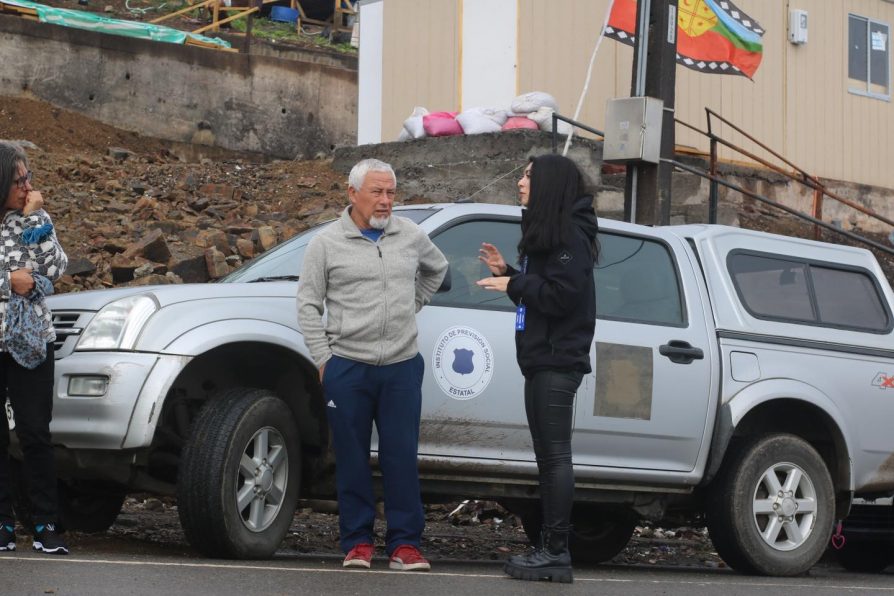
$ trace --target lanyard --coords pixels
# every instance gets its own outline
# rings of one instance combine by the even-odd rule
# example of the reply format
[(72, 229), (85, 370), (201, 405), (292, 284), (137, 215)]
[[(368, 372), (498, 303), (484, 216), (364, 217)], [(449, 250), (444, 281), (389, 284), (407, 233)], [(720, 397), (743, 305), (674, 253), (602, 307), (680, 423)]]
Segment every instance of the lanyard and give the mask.
[[(526, 308), (521, 299), (516, 309), (515, 328), (516, 331), (524, 331), (525, 329)], [(521, 273), (526, 274), (528, 262), (528, 257), (524, 255), (521, 265)]]

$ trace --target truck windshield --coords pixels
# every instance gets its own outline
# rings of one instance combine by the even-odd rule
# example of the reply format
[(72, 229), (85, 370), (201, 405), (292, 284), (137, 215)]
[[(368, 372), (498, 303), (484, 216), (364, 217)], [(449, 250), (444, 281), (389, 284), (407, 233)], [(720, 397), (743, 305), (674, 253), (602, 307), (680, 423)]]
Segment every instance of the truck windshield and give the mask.
[[(319, 224), (302, 232), (252, 260), (242, 267), (220, 279), (217, 283), (240, 283), (274, 281), (295, 281), (299, 278), (304, 255), (307, 246), (311, 239), (335, 220)], [(393, 214), (408, 218), (418, 224), (434, 214), (437, 210), (428, 208), (418, 209), (395, 209)]]

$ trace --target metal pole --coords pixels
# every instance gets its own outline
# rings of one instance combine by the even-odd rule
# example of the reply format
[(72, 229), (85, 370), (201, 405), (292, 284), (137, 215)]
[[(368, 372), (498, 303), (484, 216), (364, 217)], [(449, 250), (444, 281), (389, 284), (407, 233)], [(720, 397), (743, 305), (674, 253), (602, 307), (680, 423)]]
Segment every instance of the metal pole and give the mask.
[[(631, 97), (644, 96), (646, 87), (646, 67), (648, 58), (649, 20), (651, 9), (651, 0), (640, 0), (637, 4), (637, 22), (636, 26), (632, 78), (631, 83)], [(635, 163), (631, 163), (626, 166), (624, 216), (625, 221), (636, 223), (638, 178), (639, 174), (639, 168)]]
[(667, 225), (670, 219), (671, 187), (673, 168), (665, 161), (674, 159), (674, 115), (675, 91), (677, 15), (677, 0), (641, 0), (637, 5), (637, 26), (631, 96), (648, 96), (660, 99), (664, 102), (660, 155), (663, 161), (658, 164), (628, 164), (625, 188), (625, 217), (628, 221), (651, 225)]
[(716, 180), (717, 172), (717, 141), (713, 137), (710, 141), (710, 175), (712, 176), (709, 187), (708, 218), (708, 224), (717, 224), (717, 214), (719, 187)]
[(555, 110), (552, 114), (552, 151), (555, 155), (558, 151), (558, 135), (557, 131), (558, 125), (558, 119)]
[[(814, 180), (818, 186), (814, 188), (813, 206), (813, 212), (812, 214), (815, 219), (822, 220), (823, 204), (823, 191), (821, 190), (819, 180), (815, 177)], [(814, 239), (818, 240), (822, 240), (822, 233), (820, 227), (815, 224), (814, 227)]]

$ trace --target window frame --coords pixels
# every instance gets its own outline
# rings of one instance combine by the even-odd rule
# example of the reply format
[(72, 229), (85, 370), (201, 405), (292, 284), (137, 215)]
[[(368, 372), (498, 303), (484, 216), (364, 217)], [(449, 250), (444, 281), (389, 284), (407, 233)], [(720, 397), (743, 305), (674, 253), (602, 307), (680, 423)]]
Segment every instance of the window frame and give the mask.
[[(622, 316), (616, 316), (600, 313), (598, 294), (598, 281), (596, 277), (598, 269), (594, 266), (594, 281), (597, 286), (597, 297), (596, 312), (597, 320), (604, 320), (628, 323), (677, 328), (688, 328), (690, 324), (688, 316), (688, 303), (686, 299), (686, 289), (683, 283), (676, 254), (672, 247), (666, 240), (654, 236), (622, 232), (615, 230), (604, 230), (600, 229), (597, 236), (601, 244), (605, 236), (615, 236), (655, 243), (665, 249), (669, 257), (676, 283), (681, 312), (681, 322), (677, 323), (661, 322)], [(597, 260), (597, 267), (600, 261)]]
[[(892, 59), (891, 44), (891, 27), (889, 23), (854, 13), (848, 12), (847, 28), (848, 32), (847, 41), (848, 55), (850, 51), (851, 40), (850, 35), (850, 22), (851, 18), (859, 19), (866, 22), (866, 41), (867, 47), (866, 63), (867, 73), (864, 90), (852, 86), (852, 81), (858, 79), (851, 79), (849, 71), (849, 55), (845, 60), (846, 67), (845, 77), (847, 84), (848, 92), (855, 95), (891, 102), (892, 94), (892, 86), (891, 82), (892, 70), (891, 63)], [(871, 92), (872, 66), (871, 58), (872, 54), (871, 41), (872, 24), (883, 26), (887, 29), (887, 46), (885, 51), (887, 72), (887, 94)]]
[[(818, 260), (745, 249), (733, 249), (726, 255), (726, 272), (736, 292), (739, 303), (746, 312), (755, 319), (793, 324), (810, 327), (835, 329), (880, 335), (889, 334), (894, 328), (894, 318), (885, 293), (876, 276), (872, 271), (862, 267)], [(760, 314), (755, 312), (744, 299), (741, 287), (735, 275), (731, 260), (740, 255), (756, 257), (806, 266), (805, 281), (809, 298), (816, 317), (813, 321)], [(875, 291), (875, 297), (880, 301), (887, 320), (886, 326), (882, 329), (827, 323), (820, 321), (820, 305), (817, 297), (811, 269), (813, 266), (865, 275), (869, 279)]]
[[(513, 224), (517, 226), (520, 234), (521, 216), (491, 215), (471, 214), (457, 217), (441, 225), (429, 232), (429, 238), (434, 242), (439, 235), (463, 224), (478, 222), (492, 222)], [(490, 306), (477, 304), (449, 303), (435, 302), (436, 292), (428, 306), (440, 308), (457, 308), (501, 312), (513, 312), (517, 309), (514, 304), (506, 305), (494, 305)], [(503, 257), (508, 259), (507, 254)]]

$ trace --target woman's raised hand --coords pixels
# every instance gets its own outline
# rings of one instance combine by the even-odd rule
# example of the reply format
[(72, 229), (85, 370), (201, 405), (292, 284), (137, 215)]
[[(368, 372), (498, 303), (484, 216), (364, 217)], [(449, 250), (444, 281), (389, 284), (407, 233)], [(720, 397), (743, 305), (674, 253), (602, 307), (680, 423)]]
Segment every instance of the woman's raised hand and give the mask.
[(499, 251), (494, 245), (487, 243), (482, 243), (479, 253), (479, 259), (488, 267), (492, 274), (500, 276), (504, 275), (507, 270), (507, 266), (503, 257)]
[(23, 209), (23, 214), (27, 216), (36, 211), (43, 208), (44, 204), (44, 200), (40, 192), (32, 190), (27, 195), (25, 205)]

